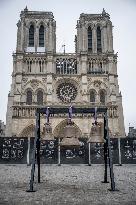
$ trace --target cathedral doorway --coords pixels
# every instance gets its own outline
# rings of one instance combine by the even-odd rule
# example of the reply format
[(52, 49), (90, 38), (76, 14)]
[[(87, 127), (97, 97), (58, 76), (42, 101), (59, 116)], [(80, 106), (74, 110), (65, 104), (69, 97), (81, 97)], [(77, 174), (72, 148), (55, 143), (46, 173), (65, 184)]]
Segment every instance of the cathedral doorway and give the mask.
[(79, 164), (77, 163), (85, 164), (87, 163), (86, 156), (86, 152), (85, 148), (86, 144), (86, 139), (82, 138), (82, 133), (79, 127), (73, 122), (72, 126), (72, 130), (71, 127), (67, 125), (67, 119), (62, 121), (55, 127), (53, 134), (55, 138), (57, 138), (60, 143), (60, 162), (58, 163), (65, 164)]
[(28, 138), (35, 137), (35, 126), (32, 124), (24, 128), (20, 135), (20, 137), (27, 137)]
[[(66, 137), (64, 131), (64, 130), (67, 125), (67, 119), (66, 119), (62, 121), (55, 127), (55, 128), (53, 132), (54, 137), (57, 138), (62, 138)], [(78, 138), (82, 138), (82, 133), (79, 127), (73, 122), (73, 124), (75, 131), (75, 137)], [(70, 130), (69, 131), (70, 133)]]

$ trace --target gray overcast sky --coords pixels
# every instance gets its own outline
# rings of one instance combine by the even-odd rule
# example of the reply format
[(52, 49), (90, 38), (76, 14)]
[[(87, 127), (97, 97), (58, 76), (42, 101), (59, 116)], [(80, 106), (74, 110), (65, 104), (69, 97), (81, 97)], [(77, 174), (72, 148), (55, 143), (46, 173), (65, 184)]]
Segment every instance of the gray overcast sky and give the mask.
[(124, 110), (125, 124), (126, 132), (128, 132), (128, 125), (136, 126), (136, 83), (136, 56), (135, 52), (136, 48), (136, 0), (0, 0), (0, 23), (1, 27), (0, 36), (0, 100), (0, 119), (6, 122), (6, 111), (7, 107), (8, 93), (10, 89), (11, 82), (12, 66), (12, 54), (15, 50), (16, 46), (16, 35), (17, 29), (16, 24), (19, 19), (20, 12), (27, 6), (29, 10), (33, 10), (37, 11), (39, 10), (48, 11), (52, 11), (54, 15), (57, 25), (57, 51), (62, 51), (61, 48), (62, 44), (66, 43), (66, 52), (74, 52), (74, 37), (76, 33), (76, 21), (78, 20), (80, 13), (101, 13), (103, 8), (109, 13), (114, 26), (113, 30), (114, 48), (115, 53), (118, 52), (118, 70), (120, 91), (122, 92), (123, 98), (123, 106)]

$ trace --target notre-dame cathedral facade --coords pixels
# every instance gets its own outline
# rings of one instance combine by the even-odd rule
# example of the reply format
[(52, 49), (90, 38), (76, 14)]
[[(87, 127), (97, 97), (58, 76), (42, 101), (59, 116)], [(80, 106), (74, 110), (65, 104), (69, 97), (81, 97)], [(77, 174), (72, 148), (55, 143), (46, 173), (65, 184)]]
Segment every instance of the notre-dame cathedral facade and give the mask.
[[(109, 14), (103, 9), (102, 14), (86, 14), (82, 13), (77, 21), (77, 33), (75, 37), (75, 53), (56, 53), (56, 22), (52, 12), (30, 11), (26, 8), (20, 13), (20, 19), (17, 24), (17, 42), (16, 51), (13, 55), (13, 68), (11, 89), (8, 97), (8, 101), (6, 121), (6, 136), (29, 137), (34, 136), (35, 122), (35, 112), (37, 107), (68, 107), (71, 105), (78, 108), (101, 107), (108, 107), (108, 123), (111, 137), (124, 137), (125, 135), (124, 122), (121, 93), (119, 90), (117, 70), (117, 54), (114, 53), (113, 46), (113, 40), (112, 23)], [(88, 137), (90, 134), (92, 122), (94, 121), (92, 114), (86, 114), (80, 113), (73, 116), (73, 121), (79, 137)], [(66, 125), (67, 118), (67, 114), (56, 114), (50, 117), (50, 121), (52, 129), (53, 136), (58, 137), (61, 133)], [(45, 116), (41, 116), (41, 133), (44, 128), (45, 120)], [(103, 117), (100, 113), (98, 116), (98, 121), (102, 121)]]

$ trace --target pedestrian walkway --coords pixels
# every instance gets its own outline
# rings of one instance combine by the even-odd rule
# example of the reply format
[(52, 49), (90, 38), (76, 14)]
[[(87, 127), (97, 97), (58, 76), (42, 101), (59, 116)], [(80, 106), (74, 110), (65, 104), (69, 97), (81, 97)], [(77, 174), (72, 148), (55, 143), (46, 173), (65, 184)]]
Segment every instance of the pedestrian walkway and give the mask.
[[(34, 188), (37, 192), (30, 193), (26, 192), (29, 186), (30, 174), (31, 166), (21, 165), (4, 165), (0, 164), (0, 205), (8, 205), (6, 204), (15, 205), (36, 205), (34, 204), (43, 205), (78, 205), (76, 204), (83, 205), (136, 205), (136, 165), (132, 165), (114, 166), (114, 171), (115, 177), (116, 187), (120, 191), (114, 192), (108, 191), (110, 184), (104, 184), (100, 182), (103, 180), (104, 170), (104, 165), (94, 165), (90, 166), (84, 165), (64, 165), (60, 166), (54, 165), (41, 165), (41, 184), (35, 183)], [(36, 171), (36, 177), (37, 175), (37, 169)], [(37, 178), (34, 179), (37, 181)]]

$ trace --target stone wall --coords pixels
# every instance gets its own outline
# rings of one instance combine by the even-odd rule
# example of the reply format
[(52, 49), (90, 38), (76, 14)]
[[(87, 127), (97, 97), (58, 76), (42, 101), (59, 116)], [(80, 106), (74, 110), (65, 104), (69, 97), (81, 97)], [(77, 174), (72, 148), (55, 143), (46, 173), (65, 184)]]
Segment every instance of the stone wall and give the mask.
[(5, 133), (6, 125), (4, 124), (5, 123), (0, 120), (0, 137), (4, 137), (5, 135)]

